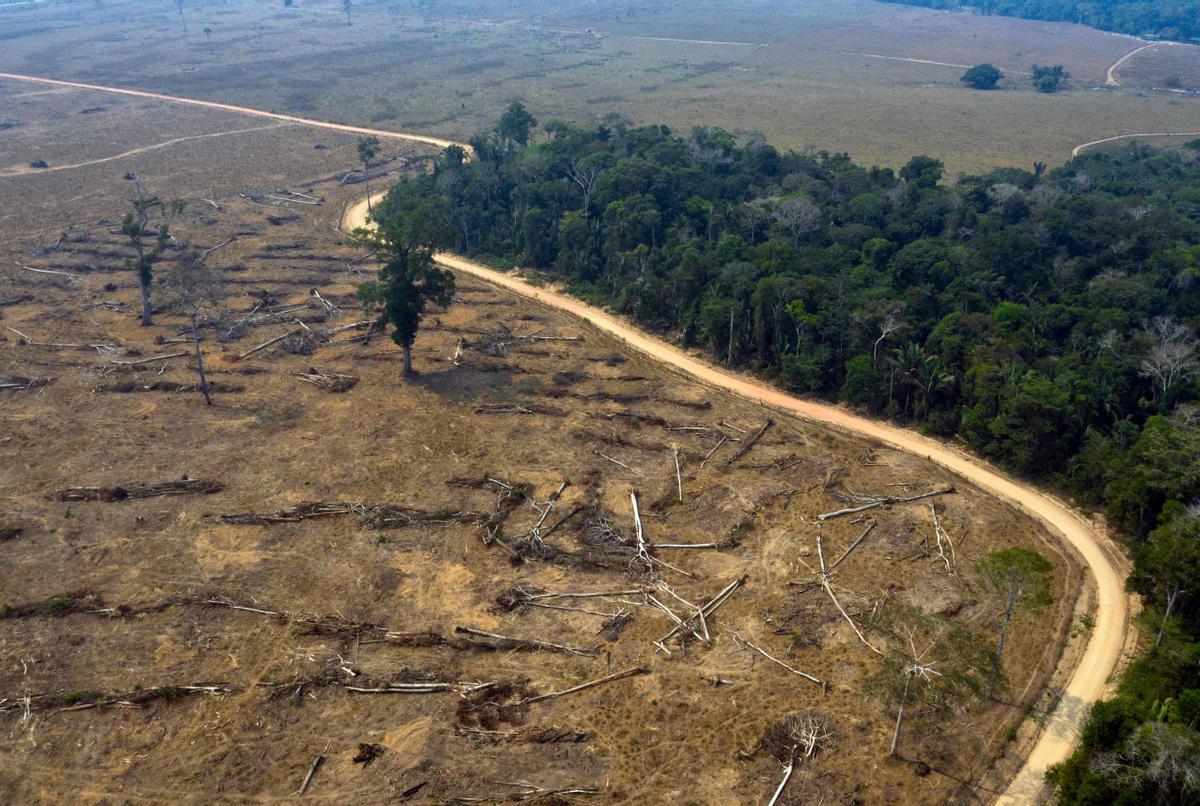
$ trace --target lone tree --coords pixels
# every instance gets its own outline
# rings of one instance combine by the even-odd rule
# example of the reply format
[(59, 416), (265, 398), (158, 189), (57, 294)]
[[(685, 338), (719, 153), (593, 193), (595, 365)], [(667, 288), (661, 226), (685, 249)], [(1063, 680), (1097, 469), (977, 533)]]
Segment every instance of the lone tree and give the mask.
[(392, 326), (392, 338), (403, 350), (403, 373), (406, 377), (412, 374), (411, 350), (427, 305), (431, 303), (445, 307), (452, 301), (455, 287), (453, 274), (435, 266), (432, 254), (435, 230), (439, 217), (432, 203), (425, 199), (407, 197), (397, 203), (394, 193), (381, 205), (382, 213), (374, 217), (377, 223), (374, 229), (360, 228), (353, 232), (354, 241), (383, 263), (378, 281), (359, 285), (358, 296), (365, 308), (376, 304), (381, 313), (372, 328), (384, 332)]
[(357, 145), (357, 153), (360, 160), (363, 164), (364, 174), (367, 190), (367, 194), (368, 210), (371, 211), (372, 205), (369, 178), (369, 170), (371, 161), (379, 154), (380, 142), (379, 137), (373, 136), (359, 138)]
[(1041, 66), (1034, 64), (1030, 69), (1032, 83), (1036, 90), (1043, 93), (1053, 93), (1057, 91), (1062, 83), (1068, 79), (1069, 75), (1062, 65), (1048, 66)]
[(976, 569), (986, 587), (1001, 604), (1001, 625), (986, 697), (992, 698), (1002, 669), (1002, 656), (1007, 632), (1014, 614), (1022, 610), (1033, 611), (1039, 609), (1050, 601), (1049, 574), (1052, 569), (1051, 563), (1038, 553), (1017, 547), (1013, 547), (986, 554), (977, 564)]
[(984, 63), (969, 68), (960, 80), (963, 84), (978, 90), (993, 90), (1003, 77), (1002, 71), (989, 63)]
[(200, 390), (207, 405), (212, 404), (198, 333), (198, 324), (200, 320), (216, 314), (219, 310), (222, 296), (222, 287), (218, 273), (209, 267), (194, 253), (189, 253), (170, 271), (162, 279), (156, 291), (164, 308), (187, 319), (190, 326)]
[(157, 197), (147, 195), (139, 180), (134, 179), (138, 197), (131, 202), (133, 210), (126, 214), (122, 223), (122, 233), (128, 238), (131, 245), (137, 253), (137, 260), (125, 260), (126, 267), (137, 269), (141, 302), (141, 326), (152, 326), (151, 286), (153, 266), (169, 242), (170, 234), (168, 225), (164, 222), (159, 228), (153, 246), (147, 247), (145, 240), (150, 216), (153, 211), (162, 207), (162, 201)]

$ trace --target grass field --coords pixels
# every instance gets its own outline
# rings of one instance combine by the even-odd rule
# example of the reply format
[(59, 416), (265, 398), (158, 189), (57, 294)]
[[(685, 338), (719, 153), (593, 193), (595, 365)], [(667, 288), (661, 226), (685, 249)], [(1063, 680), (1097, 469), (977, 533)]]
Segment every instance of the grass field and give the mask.
[[(1174, 75), (1191, 82), (1190, 72), (1174, 62), (1157, 67), (1155, 50), (1125, 65), (1138, 79), (1128, 88), (1102, 90), (1108, 66), (1139, 44), (1132, 39), (1076, 26), (941, 13), (856, 0), (740, 3), (732, 13), (719, 10), (729, 4), (440, 3), (425, 17), (407, 3), (355, 3), (348, 24), (340, 2), (327, 1), (290, 9), (247, 2), (185, 6), (186, 33), (172, 3), (107, 3), (102, 15), (86, 3), (58, 6), (0, 15), (4, 69), (215, 99), (333, 119), (460, 137), (490, 124), (507, 102), (521, 99), (540, 117), (590, 118), (616, 112), (639, 122), (663, 121), (678, 127), (716, 124), (741, 133), (759, 131), (783, 147), (846, 150), (864, 163), (899, 165), (915, 153), (934, 153), (956, 171), (977, 171), (1000, 165), (1062, 162), (1075, 144), (1125, 132), (1191, 130), (1200, 118), (1200, 99), (1140, 89)], [(1020, 73), (1032, 63), (1063, 63), (1076, 79), (1068, 90), (1048, 97), (1031, 91)], [(1001, 91), (970, 92), (959, 84), (961, 66), (990, 60), (1010, 73)], [(1198, 49), (1178, 46), (1179, 59)]]

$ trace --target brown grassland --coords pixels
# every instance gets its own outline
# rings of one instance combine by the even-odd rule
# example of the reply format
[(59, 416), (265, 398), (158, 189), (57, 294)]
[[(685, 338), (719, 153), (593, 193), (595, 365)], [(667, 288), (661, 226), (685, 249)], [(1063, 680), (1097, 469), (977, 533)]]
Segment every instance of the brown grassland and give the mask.
[[(549, 790), (588, 788), (615, 802), (743, 803), (770, 795), (783, 769), (756, 745), (768, 725), (786, 714), (815, 710), (832, 720), (836, 750), (797, 771), (784, 802), (947, 802), (984, 796), (1012, 769), (1055, 693), (1058, 658), (1082, 644), (1075, 608), (1083, 577), (1074, 559), (1029, 520), (970, 487), (933, 500), (956, 545), (953, 575), (936, 558), (927, 500), (816, 524), (813, 517), (863, 496), (929, 491), (956, 480), (920, 459), (783, 417), (739, 462), (725, 464), (768, 415), (761, 409), (664, 371), (573, 319), (465, 279), (451, 308), (433, 312), (415, 348), (419, 376), (403, 383), (395, 345), (351, 330), (318, 347), (293, 338), (238, 361), (235, 356), (298, 325), (329, 329), (360, 319), (352, 291), (372, 271), (335, 227), (363, 186), (338, 184), (354, 161), (352, 139), (293, 126), (198, 139), (61, 171), (22, 172), (7, 158), (0, 191), (9, 203), (0, 219), (0, 376), (48, 379), (32, 389), (0, 389), (1, 580), (0, 801), (171, 802), (288, 800), (299, 788), (315, 756), (325, 756), (306, 797), (324, 802), (511, 798), (529, 791), (496, 782), (526, 781)], [(1010, 686), (999, 701), (944, 714), (912, 709), (898, 761), (886, 758), (893, 715), (869, 688), (878, 663), (819, 589), (788, 585), (812, 580), (819, 530), (828, 556), (840, 556), (871, 520), (878, 525), (836, 573), (840, 602), (863, 625), (881, 610), (910, 621), (935, 612), (991, 641), (998, 614), (972, 569), (983, 553), (1013, 544), (1040, 551), (1055, 564), (1053, 606), (1018, 618), (1005, 654)], [(135, 170), (152, 191), (187, 200), (160, 272), (191, 250), (237, 238), (207, 258), (224, 280), (224, 318), (202, 329), (216, 406), (203, 406), (188, 356), (134, 367), (120, 363), (176, 352), (182, 321), (161, 313), (154, 328), (136, 327), (136, 278), (122, 263), (133, 253), (114, 230), (132, 191), (124, 172)], [(255, 121), (84, 92), (41, 92), (4, 82), (5, 110), (22, 123), (0, 135), (21, 154), (35, 149), (53, 166), (93, 161), (183, 136), (258, 127)], [(658, 571), (678, 595), (699, 604), (744, 575), (746, 581), (708, 621), (712, 642), (654, 648), (672, 623), (641, 594), (555, 602), (634, 617), (623, 631), (600, 635), (604, 615), (561, 609), (504, 610), (496, 599), (518, 584), (559, 592), (641, 590), (649, 581), (629, 572), (628, 548), (597, 546), (593, 525), (602, 513), (625, 536), (633, 533), (630, 492), (638, 492), (648, 538), (659, 543), (718, 543), (717, 550), (660, 550)], [(503, 520), (502, 542), (517, 548), (561, 482), (570, 481), (546, 524), (583, 508), (546, 539), (556, 556), (516, 562), (498, 542), (486, 545), (488, 519), (502, 497), (491, 478), (530, 489)], [(60, 501), (58, 492), (73, 487), (134, 488), (186, 478), (219, 484), (217, 492), (108, 501)], [(594, 656), (481, 648), (453, 630), (459, 626), (599, 651)], [(217, 516), (276, 512), (314, 502), (364, 505), (322, 517), (264, 524), (225, 522)], [(544, 702), (521, 702), (636, 666), (649, 673)], [(417, 681), (451, 682), (454, 692), (372, 695), (348, 690)], [(828, 692), (737, 645), (733, 633), (828, 683)], [(307, 308), (228, 333), (258, 305), (309, 304)], [(358, 379), (349, 391), (331, 392), (297, 378), (313, 368)], [(501, 331), (578, 339), (519, 342), (500, 354), (485, 347)], [(383, 749), (369, 767), (353, 763), (363, 743)], [(320, 204), (280, 203), (280, 190), (302, 191)], [(334, 319), (310, 295), (313, 288), (343, 311)], [(683, 502), (679, 502), (672, 449), (681, 451)], [(278, 614), (234, 610), (213, 600)]]
[[(24, 12), (0, 13), (3, 70), (149, 90), (459, 139), (489, 125), (512, 100), (522, 100), (541, 118), (589, 119), (616, 113), (638, 122), (721, 126), (742, 134), (761, 132), (781, 148), (845, 150), (861, 163), (899, 166), (915, 153), (936, 154), (953, 171), (982, 171), (999, 166), (1061, 163), (1076, 144), (1123, 133), (1196, 130), (1200, 99), (1147, 90), (1174, 76), (1191, 87), (1200, 49), (1183, 45), (1146, 51), (1123, 66), (1133, 79), (1127, 88), (1103, 88), (1108, 67), (1140, 42), (1078, 26), (945, 13), (858, 0), (761, 0), (669, 2), (397, 2), (357, 0), (348, 19), (339, 0), (299, 2), (289, 10), (277, 2), (186, 2), (182, 21), (173, 3), (150, 0), (109, 0), (101, 4), (56, 4)], [(1022, 73), (1033, 63), (1065, 65), (1075, 79), (1065, 91), (1049, 96), (1035, 93)], [(1010, 76), (996, 92), (971, 92), (958, 83), (965, 64), (995, 62)]]

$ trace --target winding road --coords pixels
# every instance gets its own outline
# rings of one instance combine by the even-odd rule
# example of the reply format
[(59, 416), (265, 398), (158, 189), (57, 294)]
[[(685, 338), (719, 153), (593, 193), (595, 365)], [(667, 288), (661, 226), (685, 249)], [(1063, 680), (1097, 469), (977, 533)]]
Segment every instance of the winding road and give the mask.
[[(1117, 552), (1102, 535), (1097, 534), (1084, 516), (1054, 498), (997, 471), (982, 460), (914, 432), (858, 416), (842, 408), (798, 398), (757, 381), (720, 369), (636, 328), (622, 320), (571, 297), (453, 255), (437, 254), (439, 264), (560, 310), (625, 341), (632, 348), (699, 381), (803, 419), (876, 440), (897, 449), (923, 456), (1035, 518), (1077, 551), (1095, 579), (1097, 606), (1085, 651), (1023, 767), (997, 802), (1006, 806), (1035, 802), (1042, 790), (1044, 770), (1065, 758), (1073, 749), (1089, 705), (1101, 697), (1123, 651), (1129, 628), (1130, 611)], [(147, 92), (0, 72), (0, 79), (110, 93), (231, 112), (341, 132), (424, 143), (440, 147), (465, 144), (425, 136), (330, 123), (232, 105)], [(342, 224), (346, 229), (367, 225), (368, 203), (365, 199), (348, 210)]]

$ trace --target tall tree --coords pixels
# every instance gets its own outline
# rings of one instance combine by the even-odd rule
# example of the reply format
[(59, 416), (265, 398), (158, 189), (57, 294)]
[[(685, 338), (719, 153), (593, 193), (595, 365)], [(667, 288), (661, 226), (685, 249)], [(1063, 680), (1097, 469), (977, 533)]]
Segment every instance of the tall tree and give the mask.
[(357, 293), (364, 305), (377, 304), (381, 314), (373, 327), (381, 332), (392, 326), (392, 339), (403, 350), (403, 372), (406, 377), (412, 373), (411, 351), (428, 303), (446, 307), (452, 301), (455, 288), (454, 275), (437, 267), (432, 257), (433, 232), (438, 223), (438, 212), (428, 203), (412, 203), (399, 210), (385, 201), (374, 229), (358, 228), (353, 234), (354, 240), (382, 263), (378, 281), (361, 285)]
[(137, 254), (136, 260), (125, 260), (126, 266), (137, 270), (141, 302), (141, 326), (153, 325), (152, 318), (151, 291), (153, 267), (170, 240), (169, 226), (164, 222), (160, 226), (152, 246), (147, 246), (145, 240), (151, 213), (162, 208), (162, 202), (158, 197), (148, 195), (138, 179), (134, 179), (138, 197), (131, 201), (132, 211), (126, 214), (122, 223), (122, 232), (128, 239)]
[(537, 126), (537, 120), (520, 102), (514, 102), (507, 109), (501, 117), (496, 127), (497, 135), (503, 145), (510, 149), (516, 146), (524, 147), (528, 145), (531, 129)]
[(1152, 532), (1148, 541), (1135, 551), (1135, 569), (1129, 580), (1130, 587), (1163, 603), (1163, 614), (1155, 643), (1156, 647), (1161, 645), (1166, 628), (1180, 603), (1200, 586), (1200, 516), (1185, 511)]
[(1036, 552), (1016, 547), (1012, 547), (987, 554), (979, 562), (976, 569), (985, 585), (1001, 605), (1001, 625), (986, 696), (990, 699), (995, 692), (1002, 669), (1002, 657), (1007, 633), (1013, 617), (1018, 611), (1039, 609), (1050, 601), (1049, 573), (1053, 568), (1049, 561)]
[(364, 175), (367, 191), (368, 210), (372, 211), (372, 204), (370, 186), (370, 163), (379, 154), (380, 142), (379, 137), (373, 136), (359, 138), (357, 145), (357, 153), (360, 160), (363, 164)]

